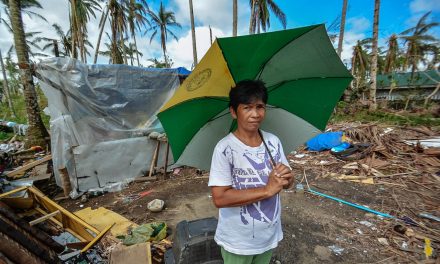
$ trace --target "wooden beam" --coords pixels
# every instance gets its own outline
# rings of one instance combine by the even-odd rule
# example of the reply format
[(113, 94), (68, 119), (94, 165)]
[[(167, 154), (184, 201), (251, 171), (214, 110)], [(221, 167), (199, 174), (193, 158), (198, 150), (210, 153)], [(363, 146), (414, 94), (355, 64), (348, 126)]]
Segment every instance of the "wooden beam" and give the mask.
[(6, 176), (9, 177), (13, 178), (17, 178), (22, 175), (21, 174), (30, 169), (40, 164), (48, 161), (52, 159), (52, 157), (51, 155), (47, 155), (41, 159), (35, 161), (20, 167), (10, 172), (6, 173)]
[(21, 191), (25, 190), (30, 186), (25, 186), (18, 188), (2, 194), (0, 194), (0, 198), (6, 197), (10, 195)]
[(160, 145), (160, 141), (157, 141), (157, 145), (154, 152), (151, 163), (150, 168), (149, 174), (148, 177), (152, 177), (153, 173), (154, 173), (155, 167), (157, 163), (157, 158), (159, 153)]
[(32, 226), (36, 224), (40, 223), (47, 220), (48, 219), (54, 216), (55, 215), (59, 214), (61, 212), (58, 210), (55, 211), (50, 213), (43, 216), (39, 218), (29, 222), (30, 225)]
[(86, 251), (102, 238), (115, 224), (114, 222), (113, 224), (112, 224), (108, 226), (100, 233), (89, 243), (81, 250), (81, 254), (82, 253)]

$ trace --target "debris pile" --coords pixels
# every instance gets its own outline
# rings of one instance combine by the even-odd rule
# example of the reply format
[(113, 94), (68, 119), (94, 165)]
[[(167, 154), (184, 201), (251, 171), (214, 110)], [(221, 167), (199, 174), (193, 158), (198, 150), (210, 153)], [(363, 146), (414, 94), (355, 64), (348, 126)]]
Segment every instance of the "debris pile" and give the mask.
[[(344, 156), (336, 155), (329, 150), (317, 152), (309, 151), (304, 147), (289, 155), (289, 160), (296, 175), (300, 175), (300, 183), (312, 189), (321, 187), (316, 184), (321, 180), (349, 181), (364, 184), (376, 185), (388, 193), (389, 199), (379, 208), (373, 208), (386, 213), (391, 218), (379, 219), (378, 226), (381, 230), (382, 235), (370, 231), (369, 235), (377, 236), (377, 242), (383, 245), (396, 256), (416, 262), (422, 260), (430, 260), (439, 258), (440, 250), (440, 145), (439, 134), (425, 127), (386, 127), (375, 124), (365, 124), (346, 123), (334, 125), (330, 129), (334, 131), (343, 131), (346, 137), (350, 139), (353, 145), (361, 145), (366, 146)], [(358, 235), (366, 232), (359, 229)]]

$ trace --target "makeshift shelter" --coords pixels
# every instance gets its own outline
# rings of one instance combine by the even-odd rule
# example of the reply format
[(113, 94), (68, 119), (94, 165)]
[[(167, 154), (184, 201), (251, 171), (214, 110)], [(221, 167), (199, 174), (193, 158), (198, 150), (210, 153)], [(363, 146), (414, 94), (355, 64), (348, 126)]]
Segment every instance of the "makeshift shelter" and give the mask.
[[(41, 88), (48, 99), (48, 107), (44, 111), (51, 116), (50, 123), (52, 154), (56, 181), (59, 186), (63, 185), (61, 174), (67, 173), (73, 191), (69, 194), (73, 197), (83, 192), (98, 188), (102, 190), (110, 190), (120, 189), (121, 184), (131, 179), (145, 175), (149, 168), (157, 143), (146, 136), (153, 132), (164, 132), (155, 114), (173, 94), (180, 82), (181, 73), (187, 75), (186, 69), (164, 69), (142, 68), (123, 65), (86, 65), (74, 59), (68, 58), (52, 58), (40, 62), (37, 66), (37, 75), (40, 81)], [(159, 165), (162, 161), (165, 155), (159, 155)], [(169, 160), (173, 161), (170, 153)]]

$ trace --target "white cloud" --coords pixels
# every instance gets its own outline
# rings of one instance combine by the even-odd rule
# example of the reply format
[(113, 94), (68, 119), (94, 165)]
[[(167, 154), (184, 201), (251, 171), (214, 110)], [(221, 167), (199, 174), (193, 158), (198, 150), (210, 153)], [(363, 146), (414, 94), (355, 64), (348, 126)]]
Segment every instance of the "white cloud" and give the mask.
[[(413, 0), (410, 4), (410, 9), (411, 15), (405, 22), (408, 28), (415, 26), (421, 17), (426, 13), (430, 11), (435, 12), (436, 12), (440, 11), (440, 1), (436, 0)], [(429, 18), (428, 16), (428, 21), (433, 19), (433, 15), (431, 14)]]
[[(193, 59), (192, 42), (191, 29), (186, 34), (177, 41), (174, 40), (167, 45), (167, 50), (168, 54), (174, 62), (174, 67), (185, 67), (190, 70), (193, 63)], [(208, 27), (204, 26), (205, 27), (196, 27), (196, 38), (197, 54), (198, 60), (199, 62), (211, 45), (210, 40), (210, 35)], [(224, 37), (225, 33), (220, 29), (211, 27), (212, 30), (213, 40), (214, 41), (216, 37)]]
[(412, 13), (416, 13), (432, 11), (440, 11), (440, 1), (436, 0), (413, 0), (410, 4), (410, 10)]
[(353, 31), (349, 30), (351, 31), (346, 31), (344, 34), (343, 49), (341, 55), (341, 59), (345, 64), (349, 64), (353, 53), (353, 48), (357, 43), (358, 40), (366, 39), (366, 35), (364, 33), (360, 33), (356, 31)]
[(348, 19), (347, 20), (347, 28), (350, 28), (352, 31), (357, 32), (362, 32), (369, 29), (373, 29), (372, 28), (370, 20), (364, 17), (352, 17)]
[[(193, 0), (193, 8), (195, 23), (196, 26), (210, 26), (213, 28), (220, 28), (228, 36), (232, 36), (232, 1), (209, 1)], [(173, 0), (172, 5), (174, 11), (175, 9), (176, 16), (176, 20), (183, 25), (190, 25), (189, 0)], [(248, 1), (238, 1), (238, 34), (248, 34), (248, 22), (250, 10)]]

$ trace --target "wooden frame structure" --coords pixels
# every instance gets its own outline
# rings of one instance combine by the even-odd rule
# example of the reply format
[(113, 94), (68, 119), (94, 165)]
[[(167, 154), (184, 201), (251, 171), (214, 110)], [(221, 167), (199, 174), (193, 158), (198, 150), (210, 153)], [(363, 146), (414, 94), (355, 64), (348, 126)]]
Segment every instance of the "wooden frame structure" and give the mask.
[[(0, 200), (12, 208), (17, 208), (26, 210), (25, 215), (31, 215), (38, 214), (43, 215), (36, 220), (30, 221), (34, 223), (37, 222), (48, 221), (52, 222), (62, 229), (71, 234), (79, 240), (84, 243), (85, 247), (81, 250), (84, 252), (99, 240), (111, 227), (110, 226), (101, 231), (101, 232), (78, 217), (53, 201), (38, 189), (34, 187), (21, 187), (11, 191), (1, 194), (0, 195)], [(25, 192), (25, 194), (19, 197), (11, 197), (11, 195), (19, 193), (20, 192)]]

